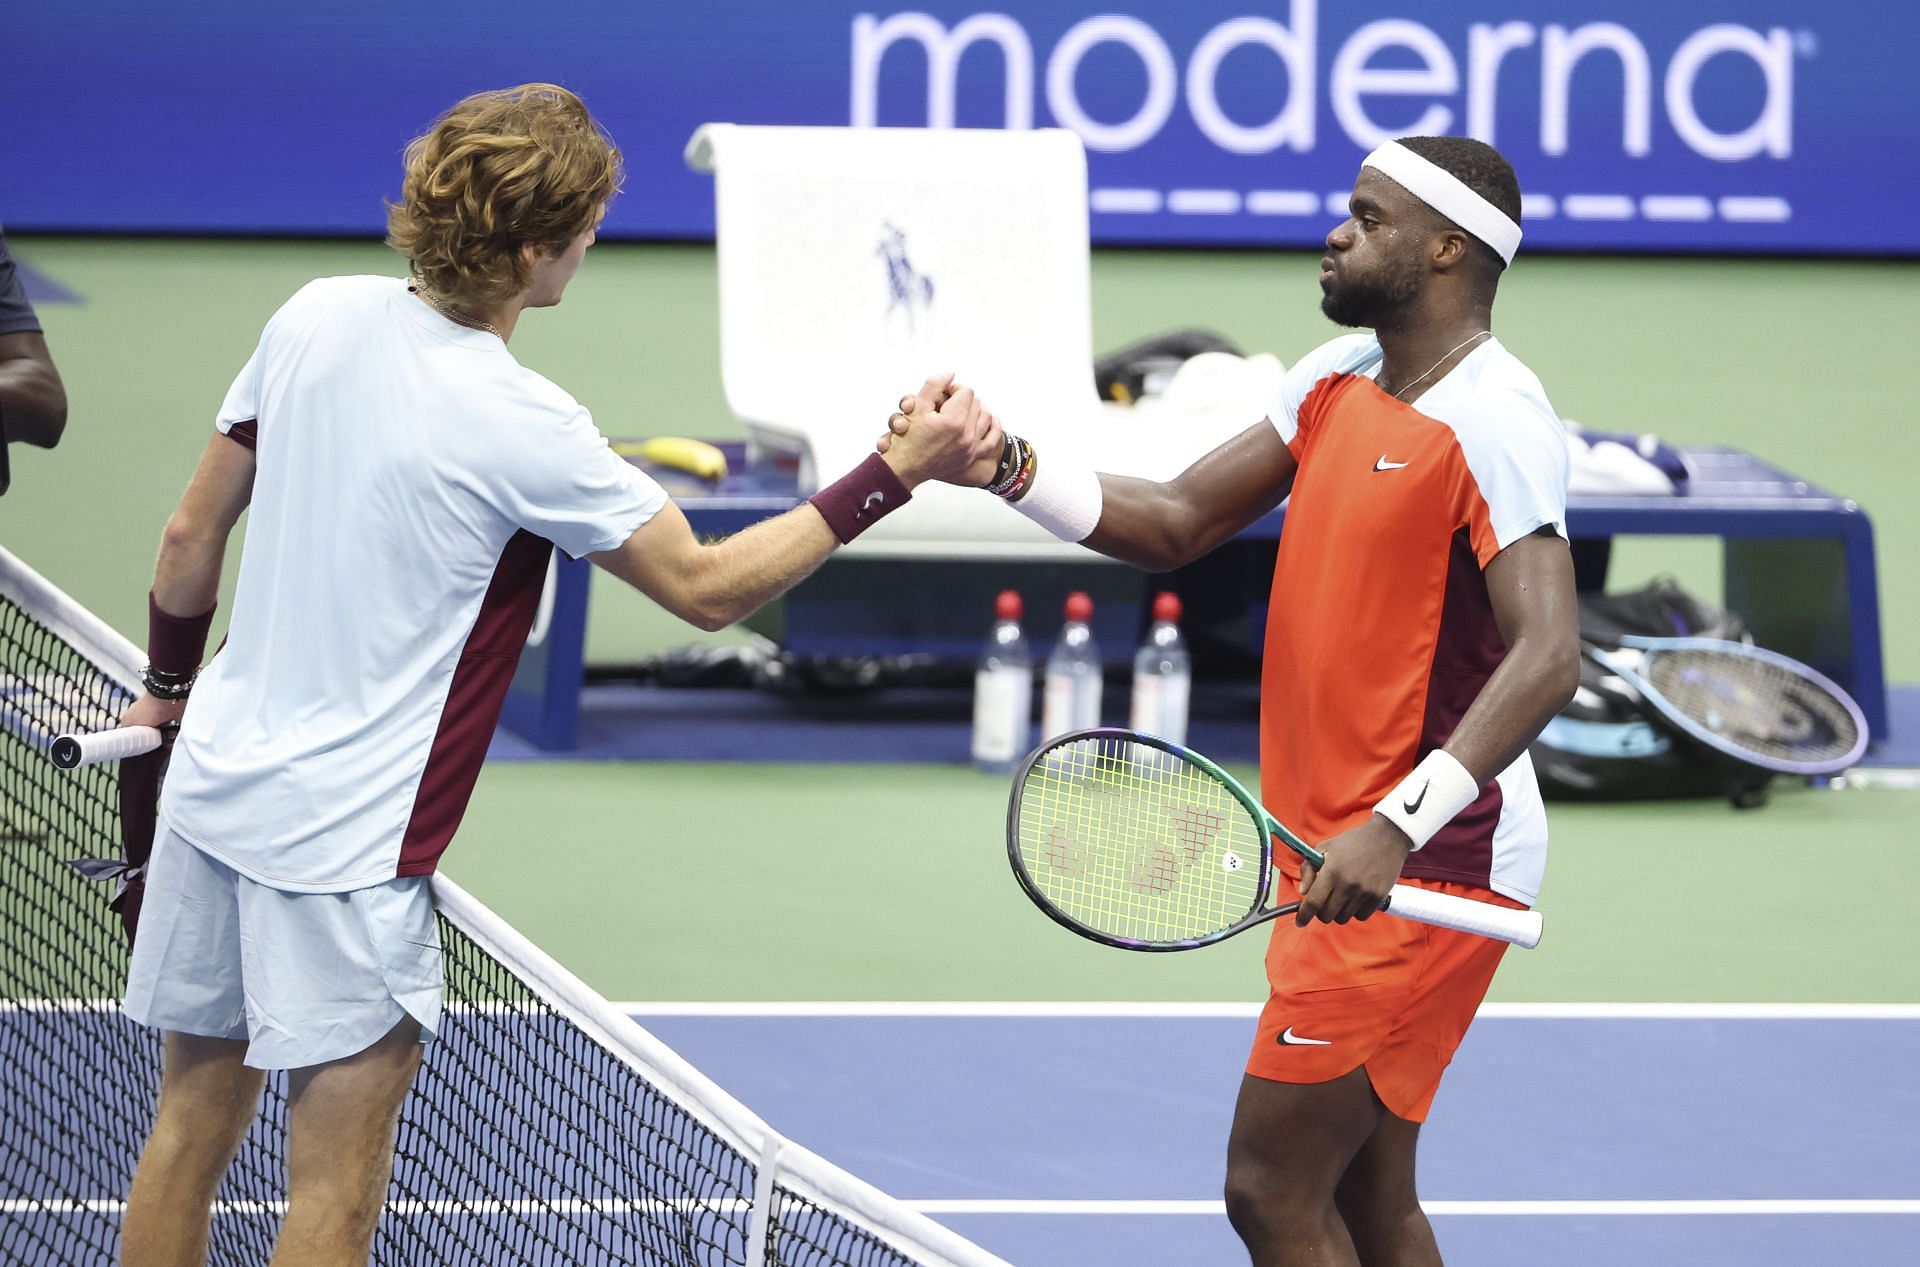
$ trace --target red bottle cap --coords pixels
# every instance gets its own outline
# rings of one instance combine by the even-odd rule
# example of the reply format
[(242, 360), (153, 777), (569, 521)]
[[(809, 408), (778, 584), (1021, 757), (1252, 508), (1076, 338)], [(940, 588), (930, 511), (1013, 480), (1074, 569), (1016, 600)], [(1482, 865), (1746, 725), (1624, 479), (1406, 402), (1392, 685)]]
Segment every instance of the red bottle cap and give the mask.
[(1093, 604), (1089, 595), (1081, 591), (1074, 591), (1067, 596), (1065, 603), (1065, 617), (1068, 621), (1087, 622), (1091, 620), (1093, 613)]
[(1182, 613), (1180, 598), (1172, 592), (1161, 592), (1155, 597), (1152, 608), (1152, 619), (1157, 622), (1178, 622)]
[(995, 609), (996, 618), (1001, 621), (1018, 621), (1023, 613), (1023, 604), (1021, 596), (1017, 591), (1009, 589), (1001, 592), (996, 598)]

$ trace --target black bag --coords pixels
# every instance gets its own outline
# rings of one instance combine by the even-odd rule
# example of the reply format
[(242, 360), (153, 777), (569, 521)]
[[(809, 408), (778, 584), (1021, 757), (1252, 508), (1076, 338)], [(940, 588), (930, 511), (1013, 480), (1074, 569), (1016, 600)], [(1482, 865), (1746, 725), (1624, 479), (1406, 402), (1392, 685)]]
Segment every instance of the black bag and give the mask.
[(1094, 366), (1097, 391), (1103, 399), (1130, 405), (1146, 396), (1159, 394), (1187, 360), (1204, 353), (1219, 352), (1243, 355), (1240, 348), (1222, 336), (1204, 329), (1178, 329), (1141, 340), (1097, 359)]
[[(1580, 685), (1573, 701), (1548, 723), (1530, 750), (1543, 796), (1585, 800), (1624, 800), (1724, 796), (1739, 808), (1762, 806), (1772, 774), (1702, 746), (1672, 729), (1621, 680), (1583, 656)], [(1580, 593), (1578, 600), (1581, 639), (1604, 649), (1618, 648), (1622, 634), (1656, 637), (1701, 637), (1750, 642), (1746, 627), (1737, 615), (1714, 607), (1686, 593), (1670, 578), (1662, 578), (1639, 590), (1620, 594)]]

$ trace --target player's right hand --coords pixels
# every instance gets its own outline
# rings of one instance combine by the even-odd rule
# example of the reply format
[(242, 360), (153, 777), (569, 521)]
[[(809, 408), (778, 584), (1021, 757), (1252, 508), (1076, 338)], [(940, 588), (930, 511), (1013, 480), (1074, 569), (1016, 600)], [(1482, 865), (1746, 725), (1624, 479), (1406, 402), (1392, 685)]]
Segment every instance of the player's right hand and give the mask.
[(953, 390), (953, 374), (948, 373), (931, 376), (916, 394), (905, 395), (900, 398), (897, 409), (888, 419), (888, 429), (876, 441), (876, 451), (884, 456), (891, 450), (894, 437), (907, 435), (913, 416), (934, 413), (948, 400)]
[(957, 482), (987, 449), (997, 452), (1001, 441), (997, 422), (968, 388), (956, 387), (941, 406), (914, 419), (906, 433), (897, 435), (884, 457), (909, 486), (929, 480)]
[(947, 400), (953, 391), (953, 375), (948, 373), (931, 376), (916, 394), (905, 395), (900, 398), (896, 411), (888, 419), (888, 430), (881, 435), (876, 443), (876, 452), (884, 456), (891, 451), (894, 436), (907, 434), (913, 415), (936, 412)]
[(1399, 875), (1412, 843), (1394, 824), (1376, 814), (1362, 824), (1320, 843), (1326, 866), (1317, 869), (1303, 862), (1300, 886), (1301, 900), (1294, 922), (1301, 927), (1314, 920), (1343, 924), (1351, 919), (1366, 920), (1378, 911)]

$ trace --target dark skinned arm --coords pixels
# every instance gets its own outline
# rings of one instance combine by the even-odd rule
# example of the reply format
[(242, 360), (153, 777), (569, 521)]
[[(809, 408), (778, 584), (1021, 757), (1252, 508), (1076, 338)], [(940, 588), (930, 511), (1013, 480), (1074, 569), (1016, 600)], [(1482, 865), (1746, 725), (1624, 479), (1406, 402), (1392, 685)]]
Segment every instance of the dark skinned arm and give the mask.
[[(1512, 544), (1489, 563), (1484, 573), (1494, 617), (1509, 650), (1443, 747), (1482, 785), (1508, 767), (1573, 695), (1579, 680), (1580, 650), (1571, 558), (1566, 541), (1547, 527)], [(1340, 923), (1372, 916), (1401, 872), (1412, 843), (1397, 826), (1375, 813), (1366, 822), (1320, 844), (1328, 863), (1316, 876), (1313, 868), (1302, 866), (1302, 900), (1296, 923), (1317, 919)]]
[[(1164, 483), (1101, 473), (1102, 516), (1082, 545), (1152, 572), (1168, 572), (1203, 556), (1277, 507), (1290, 492), (1297, 469), (1295, 458), (1270, 421), (1263, 420), (1196, 461), (1173, 480)], [(1037, 478), (1045, 479), (1044, 452)]]
[[(1205, 455), (1169, 482), (1161, 482), (1101, 473), (1102, 514), (1092, 533), (1080, 544), (1151, 572), (1171, 571), (1208, 553), (1277, 507), (1289, 495), (1297, 469), (1295, 458), (1270, 421), (1264, 419)], [(897, 436), (906, 435), (912, 423), (914, 399), (908, 396), (875, 446), (886, 454)], [(995, 474), (995, 459), (989, 458), (968, 468), (951, 482), (983, 487)], [(1045, 481), (1045, 454), (1043, 445), (1037, 479)]]
[(62, 435), (67, 417), (67, 401), (63, 385), (41, 332), (26, 331), (0, 335), (0, 421), (7, 442), (19, 441), (45, 448), (54, 448)]

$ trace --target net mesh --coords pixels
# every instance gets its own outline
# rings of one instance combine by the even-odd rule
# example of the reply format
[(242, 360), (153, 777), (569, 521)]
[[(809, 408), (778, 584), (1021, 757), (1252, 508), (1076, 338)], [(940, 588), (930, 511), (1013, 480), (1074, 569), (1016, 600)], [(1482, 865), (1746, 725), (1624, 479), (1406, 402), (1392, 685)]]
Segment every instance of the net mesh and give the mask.
[[(609, 1036), (606, 1018), (584, 1013), (482, 948), (501, 943), (464, 895), (450, 913), (445, 885), (441, 912), (447, 991), (442, 1038), (431, 1046), (398, 1130), (395, 1176), (375, 1243), (375, 1264), (747, 1265), (756, 1230), (766, 1248), (755, 1266), (993, 1264), (999, 1262), (796, 1148), (816, 1169), (782, 1170), (772, 1187), (766, 1228), (755, 1225), (756, 1157), (714, 1123), (738, 1122), (742, 1107), (698, 1112), (644, 1074), (645, 1060)], [(112, 726), (130, 698), (117, 676), (61, 635), (7, 570), (19, 566), (0, 550), (0, 1264), (107, 1267), (114, 1262), (121, 1204), (150, 1121), (161, 1066), (158, 1040), (118, 1012), (128, 952), (103, 887), (83, 879), (66, 860), (119, 855), (114, 767), (59, 771), (43, 755), (53, 734)], [(212, 1222), (210, 1263), (240, 1267), (266, 1263), (284, 1204), (285, 1080), (275, 1074), (264, 1093), (264, 1109), (219, 1193)], [(861, 1188), (860, 1202), (820, 1199), (821, 1188), (839, 1194)]]
[(1742, 651), (1692, 647), (1649, 652), (1640, 671), (1673, 708), (1693, 722), (1704, 739), (1732, 755), (1770, 768), (1799, 773), (1831, 773), (1844, 768), (1859, 757), (1865, 736), (1856, 710), (1825, 686), (1785, 661)]
[(1219, 780), (1174, 754), (1126, 738), (1090, 737), (1068, 741), (1047, 751), (1027, 771), (1020, 793), (1014, 842), (1024, 882), (1061, 913), (1089, 929), (1129, 944), (1166, 947), (1190, 945), (1233, 926), (1253, 912), (1261, 900), (1267, 875), (1261, 861), (1265, 837), (1250, 813)]

